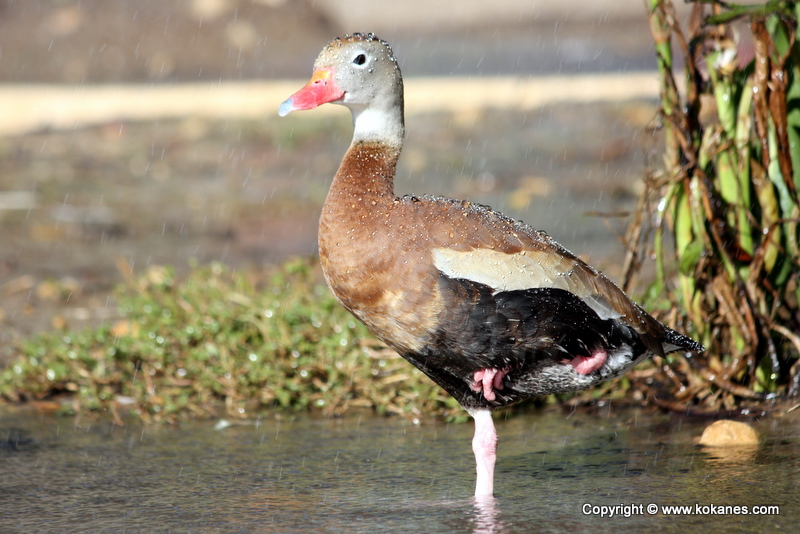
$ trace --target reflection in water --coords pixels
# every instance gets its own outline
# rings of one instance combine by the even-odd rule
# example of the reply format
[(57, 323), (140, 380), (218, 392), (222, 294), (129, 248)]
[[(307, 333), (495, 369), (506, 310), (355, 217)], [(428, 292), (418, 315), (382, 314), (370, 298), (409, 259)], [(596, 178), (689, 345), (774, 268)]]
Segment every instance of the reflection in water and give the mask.
[(474, 497), (474, 508), (475, 512), (473, 534), (500, 534), (509, 531), (502, 520), (498, 519), (499, 508), (499, 504), (495, 498), (491, 496)]
[(754, 463), (760, 446), (756, 445), (748, 444), (750, 445), (706, 447), (704, 449), (709, 455), (705, 462), (709, 465), (722, 467), (731, 464), (737, 464), (741, 465)]

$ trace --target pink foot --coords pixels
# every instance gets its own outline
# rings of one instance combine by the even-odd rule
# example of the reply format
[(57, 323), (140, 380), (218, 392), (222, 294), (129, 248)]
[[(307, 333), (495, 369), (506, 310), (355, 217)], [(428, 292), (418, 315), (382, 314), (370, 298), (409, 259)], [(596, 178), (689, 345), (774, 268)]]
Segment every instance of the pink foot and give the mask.
[(606, 362), (608, 358), (608, 355), (606, 351), (602, 349), (597, 349), (590, 357), (581, 356), (577, 356), (569, 360), (562, 360), (562, 362), (573, 367), (576, 372), (583, 375), (586, 375), (602, 367)]
[(476, 392), (483, 392), (485, 399), (492, 402), (496, 399), (495, 390), (499, 390), (503, 389), (502, 380), (509, 370), (501, 370), (493, 368), (488, 368), (476, 371), (473, 376), (474, 383), (469, 387)]

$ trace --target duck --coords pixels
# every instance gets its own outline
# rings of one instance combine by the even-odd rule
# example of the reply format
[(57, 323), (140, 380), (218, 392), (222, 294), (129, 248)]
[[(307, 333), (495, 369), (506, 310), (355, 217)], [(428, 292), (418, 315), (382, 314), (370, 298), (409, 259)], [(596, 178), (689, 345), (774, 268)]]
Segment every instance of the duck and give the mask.
[(476, 464), (475, 497), (493, 497), (498, 438), (491, 412), (529, 398), (580, 391), (620, 376), (647, 358), (676, 351), (703, 352), (703, 345), (659, 322), (630, 299), (617, 285), (544, 233), (479, 203), (436, 196), (394, 195), (394, 178), (404, 139), (404, 86), (399, 64), (389, 44), (372, 33), (355, 33), (333, 39), (317, 56), (310, 81), (280, 105), (279, 116), (329, 103), (349, 107), (353, 123), (353, 138), (334, 177), (321, 212), (318, 235), (319, 258), (325, 280), (338, 301), (380, 339), (456, 399), (474, 420), (472, 448)]

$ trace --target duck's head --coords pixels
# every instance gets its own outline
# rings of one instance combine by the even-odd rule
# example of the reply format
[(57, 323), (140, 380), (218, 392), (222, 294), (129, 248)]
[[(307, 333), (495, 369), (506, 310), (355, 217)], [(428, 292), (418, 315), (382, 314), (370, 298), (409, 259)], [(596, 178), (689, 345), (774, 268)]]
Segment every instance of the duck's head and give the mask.
[(403, 139), (403, 81), (398, 63), (388, 43), (371, 34), (354, 33), (334, 40), (325, 47), (315, 61), (313, 75), (307, 84), (280, 105), (279, 114), (284, 116), (293, 111), (313, 109), (325, 103), (333, 103), (347, 106), (352, 111), (355, 127), (355, 138), (385, 137), (389, 135)]

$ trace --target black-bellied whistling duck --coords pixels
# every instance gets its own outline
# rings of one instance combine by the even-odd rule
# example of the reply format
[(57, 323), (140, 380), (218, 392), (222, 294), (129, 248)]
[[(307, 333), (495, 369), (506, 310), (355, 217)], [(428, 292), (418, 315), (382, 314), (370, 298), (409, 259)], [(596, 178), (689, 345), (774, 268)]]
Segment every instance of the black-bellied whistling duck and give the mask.
[(622, 374), (647, 357), (677, 350), (702, 351), (703, 346), (661, 324), (628, 298), (616, 285), (543, 233), (481, 205), (440, 197), (394, 195), (393, 182), (404, 136), (403, 83), (398, 63), (387, 43), (370, 34), (355, 34), (333, 40), (318, 56), (311, 81), (280, 106), (280, 116), (330, 102), (347, 106), (352, 112), (354, 127), (353, 141), (336, 173), (322, 211), (319, 228), (319, 253), (325, 279), (338, 300), (382, 340), (456, 398), (475, 420), (474, 450), (477, 466), (476, 496), (492, 495), (497, 438), (490, 411), (531, 397), (582, 390)]

